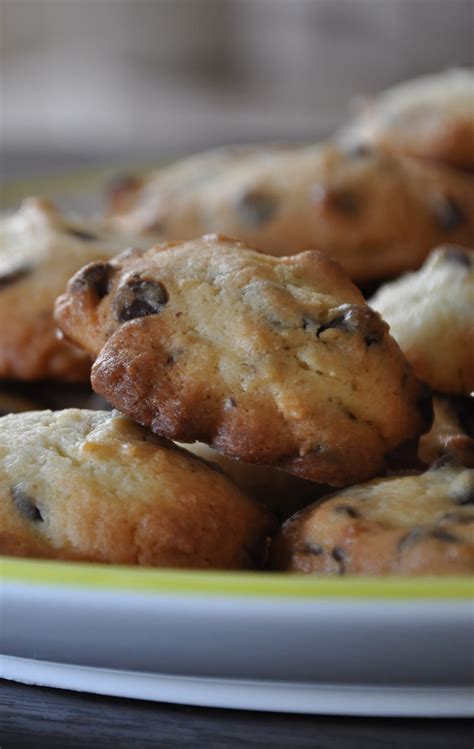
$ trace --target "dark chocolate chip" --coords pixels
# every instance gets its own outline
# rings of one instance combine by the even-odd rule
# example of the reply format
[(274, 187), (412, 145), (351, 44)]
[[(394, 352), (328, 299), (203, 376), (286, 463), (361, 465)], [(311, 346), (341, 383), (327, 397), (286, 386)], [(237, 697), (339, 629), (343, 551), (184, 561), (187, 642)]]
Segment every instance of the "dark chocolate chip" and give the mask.
[(349, 505), (339, 505), (333, 508), (333, 512), (340, 514), (345, 514), (351, 518), (355, 519), (360, 517), (360, 513), (351, 506)]
[(449, 261), (460, 265), (469, 268), (471, 267), (471, 262), (474, 255), (473, 251), (464, 250), (459, 247), (449, 247), (444, 250), (444, 257)]
[(244, 224), (254, 228), (259, 228), (264, 224), (268, 223), (274, 216), (276, 212), (278, 204), (275, 197), (267, 193), (260, 191), (251, 191), (242, 196), (239, 201), (237, 207), (237, 211), (240, 219)]
[(464, 212), (460, 205), (454, 198), (447, 196), (443, 196), (434, 203), (434, 212), (437, 222), (441, 229), (448, 231), (453, 231), (466, 223), (466, 217)]
[(114, 307), (116, 318), (121, 322), (129, 321), (133, 319), (150, 315), (158, 314), (168, 301), (169, 297), (166, 289), (163, 284), (158, 281), (145, 279), (140, 278), (137, 274), (130, 278), (118, 289), (114, 302)]
[(70, 226), (66, 227), (66, 233), (70, 235), (83, 241), (90, 242), (98, 240), (99, 236), (91, 232), (85, 230)]
[(381, 342), (384, 336), (384, 327), (378, 315), (366, 305), (359, 305), (343, 304), (335, 311), (339, 313), (325, 323), (321, 324), (318, 329), (316, 334), (319, 338), (322, 333), (331, 328), (338, 328), (350, 333), (360, 333), (363, 337), (365, 343), (368, 347)]
[(24, 265), (17, 268), (11, 271), (0, 273), (0, 290), (1, 290), (21, 280), (32, 272), (32, 266), (28, 265)]
[(360, 213), (361, 207), (361, 202), (359, 198), (353, 191), (346, 189), (326, 188), (322, 185), (316, 185), (311, 192), (311, 200), (314, 204), (321, 205), (327, 209), (351, 218), (356, 216)]
[(310, 542), (306, 542), (304, 545), (303, 552), (319, 556), (323, 555), (324, 553), (323, 547), (321, 545)]
[(25, 493), (22, 488), (18, 486), (14, 486), (11, 491), (12, 498), (16, 508), (24, 517), (33, 522), (43, 522), (43, 518), (40, 511), (35, 503), (34, 499)]
[(441, 529), (437, 529), (432, 531), (427, 535), (432, 538), (448, 543), (459, 543), (460, 539), (455, 536), (447, 531)]
[(109, 291), (111, 277), (114, 271), (113, 267), (109, 263), (99, 262), (88, 264), (75, 278), (73, 284), (73, 289), (82, 289), (84, 286), (93, 291), (100, 300), (107, 295)]
[(474, 522), (474, 517), (470, 514), (463, 514), (456, 512), (447, 512), (441, 517), (441, 522), (446, 521), (449, 523), (462, 524), (469, 524)]
[(345, 564), (346, 560), (346, 555), (343, 549), (337, 546), (332, 549), (331, 554), (334, 560), (338, 563), (339, 567), (339, 574), (341, 575), (345, 574), (346, 568)]

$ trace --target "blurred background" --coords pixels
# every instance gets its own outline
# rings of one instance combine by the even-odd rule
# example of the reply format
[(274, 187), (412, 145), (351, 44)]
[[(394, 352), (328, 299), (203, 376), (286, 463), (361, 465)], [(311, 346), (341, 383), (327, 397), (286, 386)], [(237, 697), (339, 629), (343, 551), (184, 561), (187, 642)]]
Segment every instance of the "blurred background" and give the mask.
[(350, 100), (357, 96), (370, 94), (404, 79), (451, 66), (467, 66), (473, 63), (474, 0), (1, 0), (1, 136), (3, 172), (11, 176), (79, 165), (153, 161), (214, 145), (242, 141), (315, 139), (341, 125), (348, 116)]

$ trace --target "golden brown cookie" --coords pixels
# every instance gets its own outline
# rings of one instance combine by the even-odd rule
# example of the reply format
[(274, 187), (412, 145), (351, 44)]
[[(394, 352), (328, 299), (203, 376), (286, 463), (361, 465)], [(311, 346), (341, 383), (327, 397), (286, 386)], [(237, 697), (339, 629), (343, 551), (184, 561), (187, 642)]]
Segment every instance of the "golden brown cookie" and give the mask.
[[(404, 271), (419, 267), (432, 247), (443, 242), (454, 242), (464, 245), (474, 244), (474, 178), (448, 168), (362, 148), (345, 149), (334, 144), (267, 150), (230, 159), (216, 168), (214, 151), (198, 158), (202, 173), (185, 162), (150, 175), (141, 188), (130, 194), (125, 206), (112, 219), (117, 226), (134, 232), (159, 231), (163, 239), (190, 239), (208, 232), (220, 232), (244, 241), (253, 247), (275, 256), (291, 255), (310, 249), (317, 249), (337, 260), (356, 281), (363, 283), (395, 276)], [(205, 170), (206, 157), (212, 166)]]
[(62, 217), (47, 200), (30, 199), (25, 201), (19, 211), (0, 219), (0, 378), (12, 378), (28, 380), (48, 379), (74, 381), (88, 380), (91, 360), (83, 352), (57, 337), (53, 314), (54, 301), (63, 292), (70, 277), (87, 262), (109, 258), (132, 244), (131, 238), (89, 222), (78, 222)]
[(379, 479), (338, 492), (320, 503), (303, 510), (285, 523), (273, 546), (272, 565), (275, 569), (320, 575), (360, 574), (365, 575), (423, 575), (464, 574), (474, 571), (474, 471), (449, 464), (439, 466), (419, 475)]
[(465, 170), (474, 170), (474, 72), (460, 69), (425, 76), (399, 84), (369, 102), (358, 120), (345, 134), (354, 142), (363, 143), (414, 156), (446, 163)]
[(392, 334), (398, 342), (403, 352), (412, 365), (418, 377), (428, 383), (433, 390), (448, 394), (468, 395), (474, 391), (474, 251), (455, 247), (444, 247), (434, 251), (421, 269), (381, 287), (369, 303), (388, 322)]
[(308, 480), (342, 486), (372, 476), (384, 468), (386, 455), (430, 426), (431, 404), (381, 318), (364, 303), (363, 297), (338, 264), (314, 251), (283, 259), (260, 254), (231, 239), (211, 235), (194, 241), (155, 246), (146, 252), (125, 253), (114, 261), (88, 265), (70, 281), (67, 294), (58, 300), (56, 317), (65, 334), (97, 358), (92, 371), (92, 387), (115, 407), (162, 436), (185, 442), (202, 441), (229, 456), (246, 462), (277, 466)]
[(258, 566), (262, 560), (274, 521), (264, 509), (248, 497), (220, 472), (188, 453), (159, 438), (117, 413), (71, 409), (57, 412), (45, 411), (5, 416), (0, 419), (0, 554), (155, 566), (210, 568), (244, 568)]
[(433, 400), (434, 418), (432, 429), (420, 439), (418, 454), (421, 460), (429, 466), (444, 456), (449, 456), (461, 465), (474, 468), (474, 433), (472, 422), (474, 415), (474, 398), (450, 398), (435, 396)]

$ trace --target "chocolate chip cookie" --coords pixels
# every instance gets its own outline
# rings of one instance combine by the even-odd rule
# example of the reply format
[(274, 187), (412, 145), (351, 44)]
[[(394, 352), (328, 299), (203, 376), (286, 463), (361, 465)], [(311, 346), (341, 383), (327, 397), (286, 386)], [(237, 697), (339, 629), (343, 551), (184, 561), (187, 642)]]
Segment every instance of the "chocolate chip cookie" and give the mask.
[(334, 494), (329, 498), (300, 512), (285, 523), (273, 546), (272, 563), (275, 569), (320, 575), (360, 574), (365, 575), (404, 575), (459, 574), (474, 572), (474, 471), (454, 465), (442, 464), (422, 474), (374, 480)]
[(474, 73), (470, 70), (449, 70), (439, 74), (425, 76), (402, 83), (386, 91), (369, 103), (354, 126), (348, 129), (345, 137), (356, 143), (375, 145), (393, 151), (446, 163), (465, 170), (474, 170)]
[(145, 252), (128, 252), (110, 262), (89, 264), (74, 277), (56, 306), (56, 318), (64, 333), (96, 358), (92, 373), (92, 387), (112, 405), (156, 433), (183, 442), (202, 441), (230, 457), (249, 463), (277, 466), (308, 480), (339, 486), (375, 475), (384, 468), (387, 455), (405, 441), (414, 439), (431, 424), (431, 399), (417, 380), (381, 318), (365, 304), (361, 294), (338, 264), (315, 251), (281, 259), (261, 254), (230, 238), (211, 235), (189, 242), (158, 245)]
[(310, 249), (319, 250), (339, 261), (354, 279), (361, 283), (393, 277), (404, 271), (419, 267), (432, 247), (443, 242), (454, 242), (466, 245), (474, 244), (474, 179), (452, 169), (359, 147), (345, 149), (334, 144), (271, 150), (241, 156), (215, 166), (216, 158), (212, 152), (197, 161), (202, 165), (209, 158), (213, 169), (192, 170), (185, 162), (150, 175), (141, 188), (129, 195), (125, 208), (115, 213), (113, 222), (128, 231), (141, 232), (158, 229), (164, 239), (191, 239), (208, 232), (220, 232), (237, 238), (260, 250), (276, 256), (291, 255)]
[(116, 413), (71, 409), (57, 412), (45, 411), (5, 416), (0, 419), (0, 553), (9, 555), (157, 566), (207, 568), (243, 568), (259, 566), (265, 552), (268, 534), (273, 530), (273, 518), (216, 469)]
[(60, 215), (48, 201), (36, 199), (25, 200), (19, 212), (0, 219), (0, 378), (32, 380), (47, 379), (73, 381), (87, 380), (90, 372), (90, 359), (83, 352), (57, 337), (53, 314), (54, 300), (65, 288), (68, 280), (84, 263), (111, 257), (132, 244), (131, 238), (86, 222), (71, 221)]
[(437, 249), (432, 253), (421, 269), (381, 287), (369, 303), (389, 323), (391, 332), (415, 370), (417, 376), (429, 384), (433, 390), (449, 394), (469, 395), (474, 389), (474, 251), (454, 246)]

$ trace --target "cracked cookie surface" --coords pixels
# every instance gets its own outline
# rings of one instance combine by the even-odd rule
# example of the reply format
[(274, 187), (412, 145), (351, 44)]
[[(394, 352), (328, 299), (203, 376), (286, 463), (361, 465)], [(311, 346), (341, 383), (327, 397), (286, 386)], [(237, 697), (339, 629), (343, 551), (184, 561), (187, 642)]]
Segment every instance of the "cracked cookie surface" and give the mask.
[(436, 249), (420, 270), (382, 286), (368, 303), (380, 313), (390, 326), (390, 330), (413, 367), (418, 377), (428, 383), (433, 390), (452, 395), (468, 395), (474, 391), (474, 251), (453, 246)]
[(0, 554), (154, 566), (213, 568), (244, 568), (258, 566), (266, 550), (267, 534), (273, 530), (273, 518), (224, 476), (209, 465), (117, 413), (70, 409), (56, 412), (45, 411), (5, 416), (0, 419)]
[(66, 341), (58, 339), (53, 316), (54, 301), (63, 292), (70, 277), (86, 262), (112, 257), (133, 243), (130, 237), (85, 221), (79, 222), (65, 218), (48, 201), (31, 198), (24, 202), (19, 211), (0, 219), (0, 378), (32, 380), (47, 379), (73, 381), (87, 381), (90, 370), (90, 358)]
[(417, 381), (383, 321), (364, 302), (363, 297), (338, 264), (314, 251), (287, 258), (277, 258), (256, 252), (229, 238), (211, 235), (194, 241), (156, 246), (145, 252), (125, 253), (109, 263), (88, 265), (70, 281), (67, 293), (57, 301), (56, 317), (64, 332), (96, 358), (92, 373), (92, 387), (115, 407), (160, 435), (183, 442), (202, 441), (229, 456), (246, 462), (277, 466), (311, 481), (339, 486), (372, 476), (385, 467), (386, 455), (430, 426), (430, 399)]
[(373, 575), (416, 575), (459, 574), (474, 572), (474, 470), (441, 463), (423, 474), (375, 480), (334, 494), (329, 498), (298, 513), (285, 523), (273, 546), (272, 564), (275, 569), (312, 574), (331, 575), (350, 574)]

